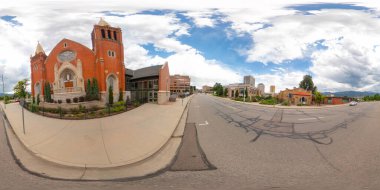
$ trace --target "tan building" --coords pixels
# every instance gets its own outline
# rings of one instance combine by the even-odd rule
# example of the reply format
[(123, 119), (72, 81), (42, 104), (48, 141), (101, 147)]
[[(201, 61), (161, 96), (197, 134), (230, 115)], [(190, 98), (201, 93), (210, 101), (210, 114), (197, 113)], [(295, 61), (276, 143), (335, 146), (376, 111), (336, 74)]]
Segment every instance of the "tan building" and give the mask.
[(183, 94), (186, 92), (190, 92), (190, 78), (189, 76), (177, 75), (174, 75), (170, 76), (170, 90), (172, 94)]
[(312, 92), (310, 91), (308, 91), (302, 88), (295, 88), (291, 89), (287, 89), (279, 92), (278, 99), (282, 102), (287, 101), (291, 104), (296, 105), (301, 104), (310, 105), (312, 101)]
[(270, 93), (273, 98), (276, 94), (275, 91), (275, 87), (276, 86), (272, 85), (270, 87)]
[(212, 91), (212, 89), (213, 87), (205, 85), (203, 86), (202, 87), (202, 92), (205, 93), (211, 93)]
[(235, 84), (231, 84), (225, 87), (228, 89), (228, 94), (226, 95), (230, 98), (234, 98), (243, 97), (244, 95), (245, 90), (249, 91), (248, 92), (248, 97), (260, 96), (262, 95), (258, 89), (249, 84), (244, 84), (239, 83)]
[(272, 85), (270, 87), (270, 93), (275, 93), (275, 87), (276, 86)]

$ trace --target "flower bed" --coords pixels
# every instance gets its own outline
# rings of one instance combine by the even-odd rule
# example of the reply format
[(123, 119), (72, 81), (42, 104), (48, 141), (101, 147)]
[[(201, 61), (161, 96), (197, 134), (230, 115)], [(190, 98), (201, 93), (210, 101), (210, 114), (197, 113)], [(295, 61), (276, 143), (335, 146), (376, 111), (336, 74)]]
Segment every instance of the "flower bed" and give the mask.
[(132, 102), (127, 102), (121, 101), (113, 104), (102, 107), (95, 105), (88, 107), (84, 106), (86, 105), (78, 104), (76, 108), (72, 106), (69, 108), (63, 108), (61, 105), (57, 105), (57, 107), (52, 107), (50, 104), (48, 108), (40, 105), (25, 102), (24, 107), (25, 108), (30, 111), (37, 114), (49, 117), (63, 119), (89, 119), (105, 117), (122, 113), (133, 109), (142, 105), (138, 101)]

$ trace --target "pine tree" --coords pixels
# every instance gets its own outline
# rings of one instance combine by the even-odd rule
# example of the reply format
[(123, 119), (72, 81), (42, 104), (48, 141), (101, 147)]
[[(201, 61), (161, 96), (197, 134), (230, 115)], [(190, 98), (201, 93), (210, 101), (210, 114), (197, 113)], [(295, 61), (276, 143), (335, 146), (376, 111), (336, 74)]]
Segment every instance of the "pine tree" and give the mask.
[(37, 100), (36, 101), (38, 106), (40, 102), (40, 94), (37, 95)]
[(87, 100), (91, 100), (92, 96), (91, 98), (91, 83), (90, 79), (88, 79), (86, 89), (86, 98)]
[(99, 100), (99, 90), (98, 83), (96, 78), (93, 78), (93, 87), (92, 85), (93, 91), (93, 96), (95, 100)]
[(46, 102), (50, 102), (51, 98), (50, 93), (50, 85), (47, 81), (44, 86), (44, 101)]
[(111, 106), (113, 103), (113, 87), (111, 86), (109, 86), (109, 100), (108, 102)]
[(46, 100), (47, 102), (51, 102), (51, 90), (50, 85), (47, 81), (46, 86)]
[(119, 101), (118, 99), (119, 103), (121, 101), (123, 101), (123, 93), (121, 88), (119, 91)]

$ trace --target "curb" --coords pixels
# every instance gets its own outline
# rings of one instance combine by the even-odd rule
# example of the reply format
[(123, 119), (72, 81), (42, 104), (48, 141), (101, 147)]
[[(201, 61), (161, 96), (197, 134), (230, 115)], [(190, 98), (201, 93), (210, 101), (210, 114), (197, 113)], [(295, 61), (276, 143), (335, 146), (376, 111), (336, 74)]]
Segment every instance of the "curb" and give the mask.
[[(18, 166), (23, 170), (33, 175), (49, 179), (67, 181), (131, 181), (143, 179), (157, 176), (169, 170), (172, 164), (174, 164), (174, 160), (176, 156), (171, 159), (168, 165), (163, 168), (159, 170), (146, 175), (133, 177), (129, 177), (110, 179), (93, 179), (95, 180), (87, 179), (70, 179), (54, 177), (49, 176), (29, 170), (18, 158), (13, 149), (9, 139), (8, 132), (15, 134), (16, 139), (20, 144), (24, 150), (31, 154), (33, 157), (49, 164), (58, 165), (62, 167), (76, 169), (83, 169), (85, 170), (90, 169), (109, 170), (115, 168), (127, 167), (140, 164), (148, 161), (161, 152), (168, 145), (170, 140), (174, 138), (181, 138), (181, 142), (183, 137), (173, 137), (173, 135), (177, 129), (181, 121), (184, 116), (185, 111), (188, 110), (188, 106), (191, 102), (193, 96), (190, 96), (176, 126), (167, 141), (156, 151), (147, 157), (135, 162), (128, 164), (117, 166), (108, 167), (100, 168), (94, 167), (88, 168), (90, 167), (84, 167), (72, 166), (59, 163), (46, 159), (38, 155), (25, 146), (25, 145), (20, 139), (15, 132), (13, 128), (8, 120), (3, 108), (1, 108), (0, 113), (4, 123), (4, 127), (6, 132), (7, 143), (9, 147), (13, 157)], [(178, 146), (175, 155), (177, 155), (180, 146)], [(6, 129), (6, 125), (8, 125), (8, 129)], [(5, 122), (7, 123), (5, 126)], [(7, 130), (12, 129), (9, 131)], [(187, 113), (186, 118), (187, 119)]]

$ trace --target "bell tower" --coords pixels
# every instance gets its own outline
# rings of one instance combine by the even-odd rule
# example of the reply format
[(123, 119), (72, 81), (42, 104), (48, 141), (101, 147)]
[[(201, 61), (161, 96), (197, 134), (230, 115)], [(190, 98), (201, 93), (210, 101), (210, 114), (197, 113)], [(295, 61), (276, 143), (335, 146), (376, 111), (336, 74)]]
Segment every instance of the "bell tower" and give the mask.
[(108, 87), (109, 86), (108, 82), (109, 77), (112, 77), (112, 83), (114, 83), (113, 88), (113, 92), (117, 95), (113, 97), (118, 97), (119, 90), (125, 91), (125, 79), (124, 75), (125, 71), (124, 60), (124, 51), (122, 39), (122, 30), (118, 27), (113, 27), (102, 18), (101, 17), (99, 23), (95, 25), (92, 32), (92, 48), (96, 56), (96, 69), (97, 77), (99, 81), (99, 88), (102, 98), (105, 98)]
[(38, 42), (34, 55), (31, 55), (30, 59), (31, 69), (31, 88), (32, 94), (35, 98), (39, 94), (40, 94), (40, 98), (42, 98), (44, 90), (44, 86), (46, 78), (45, 59), (46, 61), (47, 56), (44, 51), (40, 43)]

